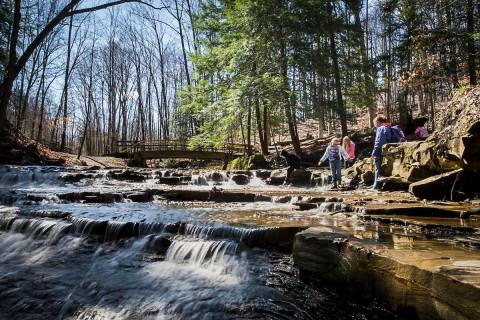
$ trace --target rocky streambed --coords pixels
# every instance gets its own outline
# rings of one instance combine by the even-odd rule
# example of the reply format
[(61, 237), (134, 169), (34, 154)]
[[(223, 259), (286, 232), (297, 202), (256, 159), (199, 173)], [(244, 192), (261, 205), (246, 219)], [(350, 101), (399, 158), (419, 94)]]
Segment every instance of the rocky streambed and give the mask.
[(282, 186), (284, 171), (214, 171), (80, 168), (2, 166), (0, 172), (0, 318), (11, 319), (224, 319), (229, 318), (310, 319), (477, 319), (479, 315), (474, 303), (480, 298), (480, 204), (474, 201), (452, 203), (419, 201), (408, 193), (361, 190), (328, 191), (327, 174), (316, 170), (303, 170), (295, 173), (292, 186)]

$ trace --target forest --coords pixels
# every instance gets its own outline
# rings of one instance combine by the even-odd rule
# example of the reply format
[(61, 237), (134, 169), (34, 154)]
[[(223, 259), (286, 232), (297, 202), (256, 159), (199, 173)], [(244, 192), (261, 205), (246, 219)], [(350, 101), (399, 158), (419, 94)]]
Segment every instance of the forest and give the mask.
[(160, 319), (385, 320), (480, 320), (480, 79), (480, 0), (0, 0), (0, 320), (74, 319), (105, 320)]
[(184, 140), (194, 147), (219, 146), (232, 141), (243, 144), (247, 153), (255, 151), (265, 154), (273, 140), (289, 140), (300, 155), (301, 123), (315, 128), (310, 134), (319, 137), (333, 133), (346, 133), (372, 126), (372, 119), (380, 113), (407, 129), (412, 118), (422, 116), (428, 118), (428, 127), (433, 130), (436, 112), (453, 94), (477, 83), (477, 60), (480, 2), (469, 0), (377, 0), (274, 0), (270, 1), (234, 0), (83, 1), (0, 0), (0, 74), (2, 78), (0, 116), (3, 126), (53, 149), (81, 154), (98, 155), (114, 152), (119, 141), (132, 140)]

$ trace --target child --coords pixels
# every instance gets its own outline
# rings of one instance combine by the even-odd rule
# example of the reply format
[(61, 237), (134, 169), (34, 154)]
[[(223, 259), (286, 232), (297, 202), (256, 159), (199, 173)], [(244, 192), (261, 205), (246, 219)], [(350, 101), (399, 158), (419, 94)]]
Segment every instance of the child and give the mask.
[(321, 159), (320, 158), (319, 165), (320, 165), (326, 160), (328, 159), (332, 175), (333, 183), (333, 188), (337, 188), (339, 183), (341, 183), (341, 174), (342, 160), (348, 161), (350, 158), (346, 151), (338, 144), (340, 143), (338, 138), (333, 138), (330, 143)]
[(418, 127), (417, 127), (415, 131), (416, 138), (420, 140), (425, 140), (429, 135), (428, 130), (422, 126)]
[(295, 153), (290, 153), (286, 150), (285, 149), (281, 151), (281, 156), (283, 156), (286, 160), (288, 166), (287, 173), (284, 183), (285, 184), (290, 181), (290, 177), (294, 170), (300, 168), (301, 160)]
[(347, 168), (351, 167), (354, 161), (355, 157), (355, 145), (348, 136), (345, 136), (342, 141), (342, 146), (345, 151), (349, 156), (349, 160), (345, 160), (344, 165), (345, 163), (345, 168)]

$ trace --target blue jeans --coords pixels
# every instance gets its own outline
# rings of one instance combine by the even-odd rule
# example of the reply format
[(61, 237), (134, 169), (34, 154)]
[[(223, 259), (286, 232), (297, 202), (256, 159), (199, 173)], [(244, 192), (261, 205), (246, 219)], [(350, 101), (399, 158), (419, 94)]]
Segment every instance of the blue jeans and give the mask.
[(372, 188), (376, 189), (377, 188), (377, 184), (380, 174), (382, 162), (382, 158), (374, 158), (375, 170), (374, 179), (374, 183), (372, 187)]
[(334, 184), (338, 182), (339, 184), (341, 181), (341, 175), (342, 161), (338, 159), (339, 160), (333, 160), (329, 161), (330, 168), (332, 175), (332, 179)]

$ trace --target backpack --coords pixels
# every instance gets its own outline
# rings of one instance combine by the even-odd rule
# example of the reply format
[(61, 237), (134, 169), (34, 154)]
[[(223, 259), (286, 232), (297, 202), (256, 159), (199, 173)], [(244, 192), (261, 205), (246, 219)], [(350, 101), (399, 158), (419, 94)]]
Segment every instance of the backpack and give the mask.
[(390, 136), (388, 140), (388, 143), (397, 143), (406, 142), (406, 139), (404, 134), (401, 128), (397, 125), (389, 127), (390, 131)]

